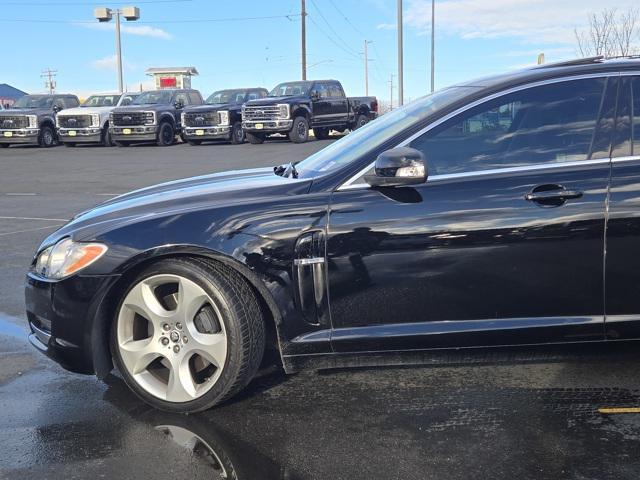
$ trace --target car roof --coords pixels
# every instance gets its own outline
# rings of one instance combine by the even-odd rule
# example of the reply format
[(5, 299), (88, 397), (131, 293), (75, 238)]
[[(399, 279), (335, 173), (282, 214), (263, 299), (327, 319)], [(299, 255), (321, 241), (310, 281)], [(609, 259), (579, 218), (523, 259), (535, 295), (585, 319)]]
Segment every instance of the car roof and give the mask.
[(472, 80), (454, 85), (461, 87), (479, 87), (483, 89), (499, 89), (526, 83), (561, 77), (624, 71), (640, 71), (640, 57), (636, 56), (609, 58), (598, 56), (555, 63), (545, 64), (520, 70), (485, 77)]

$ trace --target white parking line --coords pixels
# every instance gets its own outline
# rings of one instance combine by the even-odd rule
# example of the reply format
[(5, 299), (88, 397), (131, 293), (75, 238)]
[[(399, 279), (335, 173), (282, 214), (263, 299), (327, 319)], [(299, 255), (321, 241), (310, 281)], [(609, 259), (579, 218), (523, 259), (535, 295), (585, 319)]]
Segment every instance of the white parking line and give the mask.
[(0, 220), (25, 220), (46, 221), (62, 222), (66, 222), (70, 219), (53, 218), (31, 217), (24, 217), (4, 216), (0, 216)]
[(14, 231), (10, 232), (0, 233), (0, 237), (1, 237), (14, 234), (30, 232), (52, 228), (55, 228), (60, 226), (63, 224), (53, 224), (55, 225), (51, 225), (37, 228), (29, 229)]

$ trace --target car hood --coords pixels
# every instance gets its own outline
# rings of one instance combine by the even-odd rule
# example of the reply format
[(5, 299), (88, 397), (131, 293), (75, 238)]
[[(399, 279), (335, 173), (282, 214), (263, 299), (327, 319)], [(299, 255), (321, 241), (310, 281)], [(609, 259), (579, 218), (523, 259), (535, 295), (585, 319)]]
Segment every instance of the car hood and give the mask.
[(123, 113), (129, 112), (152, 111), (163, 111), (169, 109), (173, 109), (173, 106), (169, 104), (139, 104), (135, 105), (132, 105), (117, 107), (112, 112)]
[(86, 240), (117, 227), (144, 220), (146, 218), (180, 214), (192, 211), (223, 207), (229, 205), (237, 205), (244, 202), (261, 201), (278, 196), (296, 195), (308, 192), (311, 182), (307, 179), (284, 178), (274, 174), (272, 167), (226, 172), (189, 178), (165, 183), (137, 190), (114, 198), (76, 216), (68, 223), (43, 242), (42, 248), (54, 243), (64, 236), (71, 236), (76, 240)]
[(6, 116), (25, 115), (30, 114), (35, 115), (48, 112), (48, 110), (36, 109), (10, 109), (6, 110), (0, 110), (0, 116)]
[(58, 115), (62, 116), (81, 115), (101, 114), (109, 112), (115, 108), (115, 106), (106, 106), (104, 107), (78, 107), (66, 109), (61, 111)]
[(273, 105), (283, 103), (292, 103), (299, 102), (308, 101), (307, 97), (300, 95), (295, 96), (291, 96), (269, 97), (264, 97), (260, 99), (251, 100), (245, 103), (246, 106)]
[(242, 106), (238, 104), (231, 104), (218, 103), (214, 104), (206, 104), (186, 107), (183, 111), (186, 113), (195, 113), (202, 112), (202, 113), (221, 110), (233, 110), (238, 109)]

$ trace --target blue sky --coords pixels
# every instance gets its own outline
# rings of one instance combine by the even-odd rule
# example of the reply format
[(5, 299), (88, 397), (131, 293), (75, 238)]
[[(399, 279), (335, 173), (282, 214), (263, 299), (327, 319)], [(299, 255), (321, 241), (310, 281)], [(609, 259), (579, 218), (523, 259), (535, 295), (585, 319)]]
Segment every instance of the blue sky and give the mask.
[[(206, 95), (217, 89), (241, 86), (263, 86), (271, 89), (278, 82), (300, 79), (300, 0), (143, 0), (129, 4), (140, 6), (142, 21), (124, 25), (123, 44), (126, 83), (131, 90), (150, 83), (144, 72), (147, 67), (177, 66), (195, 66), (201, 73), (192, 84)], [(538, 52), (545, 52), (549, 62), (576, 56), (573, 28), (584, 28), (589, 11), (600, 11), (602, 2), (592, 0), (436, 0), (436, 87), (533, 63)], [(123, 6), (129, 3), (102, 4), (83, 0), (0, 0), (0, 28), (5, 39), (13, 39), (13, 46), (3, 49), (0, 83), (8, 83), (30, 92), (44, 91), (41, 70), (48, 68), (57, 70), (58, 91), (69, 91), (84, 95), (96, 91), (116, 90), (113, 26), (92, 21), (94, 6)], [(396, 0), (307, 0), (308, 78), (337, 78), (343, 82), (348, 95), (364, 95), (364, 63), (361, 54), (365, 38), (373, 42), (369, 49), (369, 93), (389, 101), (389, 75), (397, 73), (396, 20)], [(405, 99), (419, 97), (429, 90), (430, 0), (404, 0)], [(621, 0), (608, 5), (623, 9), (635, 3), (630, 0)], [(276, 17), (250, 20), (245, 17)], [(232, 18), (240, 20), (211, 21)]]

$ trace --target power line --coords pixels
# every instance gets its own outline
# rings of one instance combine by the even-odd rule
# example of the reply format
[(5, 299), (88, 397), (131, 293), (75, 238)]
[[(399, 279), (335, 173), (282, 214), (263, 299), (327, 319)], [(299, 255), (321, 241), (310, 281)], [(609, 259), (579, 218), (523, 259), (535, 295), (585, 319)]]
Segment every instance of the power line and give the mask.
[(317, 12), (325, 23), (334, 34), (338, 40), (340, 40), (348, 50), (352, 51), (353, 53), (357, 55), (357, 52), (351, 48), (351, 47), (336, 31), (327, 20), (325, 16), (323, 15), (321, 10), (318, 7), (315, 2), (315, 0), (311, 0), (311, 2)]
[(333, 0), (330, 0), (330, 2), (338, 13), (342, 16), (342, 17), (355, 31), (361, 35), (361, 36), (366, 37), (366, 35), (353, 24), (350, 20), (338, 7), (334, 2)]
[(309, 14), (307, 14), (307, 16), (311, 21), (324, 36), (340, 49), (354, 57), (360, 59), (359, 55), (358, 55), (343, 47), (340, 43), (336, 42), (333, 38), (326, 33), (313, 18), (314, 17)]

